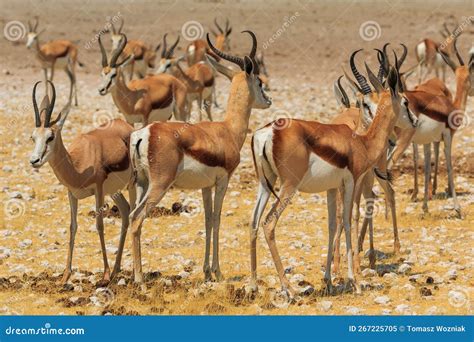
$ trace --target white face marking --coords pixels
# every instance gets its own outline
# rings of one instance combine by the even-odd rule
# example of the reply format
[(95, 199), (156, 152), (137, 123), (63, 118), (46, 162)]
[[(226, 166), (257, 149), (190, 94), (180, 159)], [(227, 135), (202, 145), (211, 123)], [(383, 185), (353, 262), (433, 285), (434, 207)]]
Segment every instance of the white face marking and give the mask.
[(29, 32), (27, 35), (27, 42), (26, 44), (27, 48), (30, 48), (33, 44), (37, 37), (37, 33), (33, 32)]
[(254, 101), (253, 108), (262, 109), (266, 109), (270, 107), (272, 103), (271, 99), (267, 96), (263, 89), (263, 85), (260, 79), (257, 75), (251, 74), (253, 75), (247, 76), (249, 80), (250, 84), (251, 90), (254, 96)]
[(99, 90), (99, 94), (103, 96), (107, 94), (110, 89), (111, 85), (115, 85), (115, 81), (117, 74), (117, 69), (112, 67), (108, 73), (105, 73), (103, 70), (101, 74), (102, 80), (102, 82), (98, 90)]
[(54, 133), (51, 128), (46, 128), (40, 127), (34, 129), (31, 138), (35, 145), (32, 153), (30, 156), (30, 162), (31, 166), (35, 168), (39, 168), (47, 162), (51, 156), (53, 151), (56, 137)]

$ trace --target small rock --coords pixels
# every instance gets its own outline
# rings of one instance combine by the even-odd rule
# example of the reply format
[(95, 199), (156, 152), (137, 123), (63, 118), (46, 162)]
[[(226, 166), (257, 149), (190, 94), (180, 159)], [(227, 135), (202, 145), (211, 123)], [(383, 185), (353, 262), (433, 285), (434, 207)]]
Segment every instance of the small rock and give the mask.
[(26, 248), (32, 245), (32, 240), (30, 239), (26, 239), (24, 240), (19, 243), (19, 247), (22, 248)]
[(392, 311), (393, 310), (387, 309), (382, 309), (381, 314), (384, 315), (390, 315)]
[(361, 313), (361, 309), (360, 308), (351, 306), (352, 307), (347, 307), (346, 312), (349, 314), (353, 315), (357, 315)]
[(447, 273), (446, 271), (445, 277), (449, 279), (450, 280), (456, 280), (457, 278), (457, 273), (456, 269), (450, 269), (450, 271), (449, 269)]
[(405, 274), (411, 271), (411, 266), (409, 264), (405, 263), (401, 264), (398, 268), (398, 273), (403, 274)]
[(182, 270), (184, 271), (179, 272), (178, 275), (183, 279), (185, 279), (189, 277), (190, 275), (190, 273), (186, 271)]
[(291, 276), (290, 281), (290, 282), (294, 283), (298, 283), (304, 280), (304, 276), (301, 274), (295, 274)]
[(324, 300), (319, 303), (319, 307), (320, 307), (322, 311), (326, 312), (330, 310), (332, 307), (333, 303), (330, 301)]
[(395, 310), (396, 312), (401, 314), (405, 314), (409, 312), (410, 306), (407, 304), (400, 304), (396, 306)]
[(388, 272), (383, 275), (383, 278), (390, 280), (393, 280), (397, 278), (398, 277), (396, 273), (392, 272)]
[(374, 270), (370, 268), (367, 268), (362, 271), (363, 278), (364, 277), (372, 277), (377, 275), (377, 272)]
[(424, 297), (428, 296), (432, 296), (432, 292), (431, 289), (430, 289), (426, 287), (422, 287), (420, 290), (420, 292), (421, 296), (425, 296)]
[(387, 296), (379, 296), (375, 298), (374, 301), (376, 304), (380, 304), (384, 305), (388, 303), (389, 301), (390, 303), (390, 298)]
[(433, 315), (438, 313), (438, 307), (434, 306), (431, 306), (431, 307), (427, 309), (425, 313), (428, 315)]
[(126, 282), (124, 278), (121, 278), (117, 283), (118, 286), (125, 286), (126, 284)]

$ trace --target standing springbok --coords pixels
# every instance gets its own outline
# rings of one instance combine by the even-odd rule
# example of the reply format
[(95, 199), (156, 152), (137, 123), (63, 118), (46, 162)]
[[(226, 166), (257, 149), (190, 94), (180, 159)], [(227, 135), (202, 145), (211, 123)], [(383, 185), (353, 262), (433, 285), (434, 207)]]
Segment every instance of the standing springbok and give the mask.
[[(219, 61), (219, 56), (213, 52), (209, 45), (205, 40), (201, 39), (197, 39), (189, 44), (186, 49), (186, 55), (188, 66), (191, 66), (198, 62), (206, 60), (206, 54), (211, 55), (215, 60)], [(211, 29), (211, 31), (215, 37), (215, 47), (222, 51), (229, 51), (230, 42), (229, 41), (229, 37), (232, 31), (232, 27), (230, 27), (228, 17), (226, 20), (225, 29), (222, 29), (215, 17), (214, 22), (219, 32), (218, 33)]]
[[(243, 58), (226, 54), (212, 45), (208, 33), (207, 38), (209, 46), (216, 55), (239, 66), (242, 71), (235, 71), (218, 63), (209, 56), (210, 63), (221, 73), (231, 80), (231, 85), (226, 114), (222, 122), (202, 122), (195, 124), (170, 122), (166, 123), (154, 123), (133, 133), (131, 137), (131, 147), (132, 163), (136, 171), (136, 184), (138, 192), (137, 207), (131, 214), (133, 242), (134, 280), (140, 283), (143, 279), (142, 273), (140, 241), (141, 228), (147, 213), (158, 204), (171, 186), (188, 189), (201, 189), (205, 212), (206, 244), (203, 272), (206, 280), (210, 280), (213, 272), (217, 280), (223, 279), (219, 264), (219, 237), (220, 219), (223, 202), (230, 178), (240, 162), (240, 152), (246, 137), (252, 108), (267, 109), (272, 103), (263, 90), (261, 81), (254, 72), (253, 60), (257, 42), (254, 32), (244, 31), (251, 35), (253, 43), (252, 52)], [(209, 264), (211, 231), (213, 236), (213, 252), (212, 269)], [(215, 187), (215, 194), (213, 199), (212, 192)]]
[[(26, 45), (28, 49), (34, 46), (35, 55), (41, 66), (44, 72), (44, 77), (45, 85), (48, 80), (53, 81), (55, 68), (63, 68), (71, 82), (71, 89), (73, 89), (76, 107), (78, 105), (76, 77), (75, 69), (76, 63), (81, 67), (85, 66), (78, 59), (78, 50), (75, 44), (68, 40), (54, 40), (44, 44), (39, 44), (39, 37), (44, 31), (44, 29), (38, 32), (38, 20), (36, 17), (33, 25), (29, 20), (28, 25), (29, 31), (27, 37), (27, 41)], [(72, 99), (72, 90), (70, 93), (70, 102)], [(48, 74), (48, 69), (50, 69), (49, 77)]]
[[(451, 55), (453, 52), (453, 47), (454, 41), (457, 37), (454, 33), (456, 33), (456, 29), (453, 33), (448, 28), (446, 23), (444, 23), (443, 28), (440, 32), (445, 40), (440, 44), (429, 38), (424, 39), (418, 43), (415, 49), (415, 54), (418, 62), (420, 62), (418, 69), (419, 85), (433, 69), (437, 78), (442, 77), (443, 83), (445, 80), (445, 75), (446, 65), (441, 55), (438, 50), (446, 54)], [(426, 69), (424, 73), (424, 69)]]
[[(39, 168), (48, 162), (59, 181), (68, 189), (71, 219), (68, 252), (66, 266), (62, 279), (62, 283), (66, 283), (72, 272), (72, 258), (77, 228), (77, 221), (78, 201), (91, 196), (95, 196), (96, 208), (96, 227), (99, 235), (104, 267), (103, 281), (108, 282), (111, 278), (106, 251), (103, 220), (104, 200), (105, 195), (110, 195), (120, 211), (122, 222), (119, 245), (112, 276), (120, 271), (121, 260), (126, 234), (128, 228), (130, 207), (121, 191), (128, 187), (131, 176), (128, 147), (129, 139), (133, 128), (123, 120), (116, 119), (90, 132), (77, 136), (66, 150), (62, 138), (62, 130), (70, 109), (70, 101), (58, 115), (56, 119), (51, 120), (56, 98), (55, 88), (52, 82), (46, 81), (52, 87), (52, 97), (50, 102), (46, 94), (39, 109), (36, 100), (36, 89), (40, 81), (35, 84), (33, 90), (33, 103), (35, 118), (35, 126), (31, 138), (35, 145), (30, 158), (30, 163), (33, 168)], [(130, 201), (134, 204), (135, 196), (135, 190), (133, 186), (129, 189)]]
[[(129, 62), (125, 68), (126, 73), (129, 75), (129, 80), (132, 80), (135, 73), (140, 78), (144, 78), (147, 74), (149, 69), (154, 69), (157, 52), (160, 48), (162, 44), (159, 44), (154, 48), (141, 40), (128, 40), (121, 56), (121, 58), (125, 59), (131, 55), (133, 55), (133, 59)], [(122, 31), (124, 24), (124, 19), (120, 17), (121, 24), (117, 30), (112, 19), (110, 25), (112, 29), (111, 37), (112, 47), (112, 53), (117, 49), (122, 38)]]
[[(275, 241), (275, 229), (280, 216), (297, 190), (310, 193), (327, 191), (329, 237), (327, 261), (325, 274), (326, 292), (332, 293), (331, 268), (334, 235), (336, 231), (336, 190), (343, 186), (343, 222), (345, 230), (348, 265), (348, 285), (354, 285), (357, 292), (361, 292), (353, 272), (353, 254), (351, 240), (351, 215), (354, 196), (359, 190), (364, 175), (373, 168), (386, 149), (389, 134), (397, 124), (404, 126), (412, 125), (410, 121), (405, 115), (400, 115), (402, 98), (398, 92), (398, 79), (396, 71), (392, 68), (388, 77), (389, 91), (385, 91), (380, 94), (375, 118), (366, 135), (358, 135), (345, 125), (324, 124), (314, 121), (306, 121), (293, 119), (277, 120), (256, 131), (252, 140), (252, 149), (255, 167), (259, 181), (257, 200), (253, 213), (250, 233), (251, 275), (251, 287), (257, 289), (256, 256), (256, 242), (258, 229), (262, 215), (271, 193), (275, 193), (273, 189), (276, 179), (280, 177), (281, 185), (277, 198), (262, 224), (266, 238), (283, 290), (293, 296), (295, 292), (287, 280)], [(364, 88), (369, 85), (363, 84)]]
[(163, 44), (162, 55), (157, 73), (169, 73), (181, 80), (186, 85), (187, 91), (187, 113), (191, 114), (192, 105), (195, 100), (198, 104), (199, 114), (199, 121), (202, 121), (202, 108), (203, 102), (209, 120), (212, 121), (211, 107), (215, 84), (214, 71), (207, 61), (201, 61), (195, 64), (194, 64), (185, 71), (181, 67), (179, 63), (182, 58), (176, 58), (173, 56), (174, 50), (179, 41), (179, 37), (169, 50), (165, 49), (167, 45), (166, 40), (167, 34), (165, 34), (163, 38)]
[(163, 74), (161, 75), (151, 75), (143, 79), (133, 80), (127, 84), (124, 79), (122, 68), (133, 59), (133, 54), (118, 64), (117, 60), (126, 46), (127, 40), (126, 36), (122, 33), (122, 39), (119, 45), (112, 55), (109, 62), (104, 47), (102, 43), (100, 35), (98, 39), (102, 56), (102, 84), (99, 89), (99, 93), (104, 97), (110, 90), (115, 104), (125, 117), (127, 122), (132, 124), (137, 123), (147, 124), (154, 121), (168, 121), (174, 113), (176, 120), (183, 120), (187, 117), (186, 108), (186, 88), (184, 84), (172, 75)]
[[(452, 165), (452, 143), (454, 134), (460, 125), (465, 112), (467, 96), (474, 96), (474, 59), (472, 55), (469, 62), (466, 66), (456, 47), (457, 40), (454, 40), (454, 50), (458, 60), (458, 64), (448, 56), (440, 51), (441, 55), (446, 63), (455, 73), (456, 81), (456, 93), (453, 101), (448, 95), (440, 93), (435, 94), (421, 90), (404, 91), (412, 110), (418, 116), (419, 124), (416, 128), (403, 131), (398, 138), (396, 147), (393, 153), (390, 166), (396, 163), (410, 143), (423, 144), (424, 148), (424, 189), (423, 208), (424, 212), (428, 212), (429, 187), (431, 180), (431, 143), (443, 141), (448, 178), (448, 188), (453, 198), (454, 208), (458, 216), (461, 217), (461, 210), (457, 198), (454, 181), (454, 171)], [(417, 193), (417, 181), (413, 192)], [(415, 167), (417, 161), (415, 158)]]

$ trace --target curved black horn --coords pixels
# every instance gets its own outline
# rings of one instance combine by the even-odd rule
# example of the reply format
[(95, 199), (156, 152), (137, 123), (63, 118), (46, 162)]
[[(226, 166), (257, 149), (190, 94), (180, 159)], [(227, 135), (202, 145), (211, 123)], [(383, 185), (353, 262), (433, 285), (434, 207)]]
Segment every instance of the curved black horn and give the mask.
[(350, 102), (347, 94), (342, 86), (341, 81), (341, 80), (344, 76), (345, 75), (341, 75), (338, 79), (337, 82), (339, 90), (340, 90), (343, 97), (342, 101), (344, 105), (348, 108), (350, 107)]
[(98, 40), (102, 56), (102, 67), (106, 67), (108, 65), (108, 61), (106, 51), (101, 40), (101, 35), (103, 35), (99, 33)]
[(408, 50), (406, 45), (402, 43), (399, 44), (403, 47), (403, 52), (398, 62), (398, 68), (400, 69), (404, 62), (407, 56)]
[(395, 62), (396, 63), (394, 63), (397, 76), (399, 91), (403, 92), (404, 90), (403, 85), (400, 79), (399, 63), (397, 55), (395, 51), (393, 51)]
[(357, 69), (354, 62), (355, 56), (358, 52), (362, 51), (364, 49), (360, 49), (353, 52), (350, 58), (350, 66), (353, 74), (360, 86), (363, 94), (365, 95), (371, 93), (372, 91), (369, 85), (368, 84), (366, 79)]
[(165, 33), (163, 37), (163, 42), (162, 47), (163, 45), (161, 56), (162, 58), (166, 58), (167, 43), (166, 38), (167, 40), (167, 33)]
[(464, 62), (457, 48), (457, 40), (458, 39), (454, 38), (454, 43), (453, 45), (456, 55), (461, 66), (464, 66)]
[(219, 25), (217, 21), (217, 18), (214, 18), (214, 23), (221, 34), (224, 34), (224, 32), (220, 26)]
[(39, 83), (40, 85), (41, 81), (39, 81), (35, 83), (32, 93), (32, 97), (33, 105), (35, 116), (35, 125), (36, 127), (40, 127), (41, 125), (40, 115), (36, 99), (36, 89)]
[(214, 46), (211, 42), (209, 37), (209, 33), (208, 32), (206, 36), (207, 42), (212, 51), (219, 57), (238, 65), (241, 69), (242, 70), (244, 70), (244, 61), (242, 58), (235, 56), (229, 55), (221, 51)]
[(377, 58), (379, 63), (379, 67), (377, 75), (378, 80), (383, 83), (383, 79), (386, 74), (385, 65), (385, 57), (382, 51), (381, 50), (376, 48), (375, 50), (377, 51)]
[(116, 65), (117, 60), (125, 47), (127, 43), (127, 38), (125, 34), (122, 33), (120, 34), (122, 37), (117, 48), (113, 53), (110, 62), (110, 67), (115, 67)]
[(171, 46), (166, 55), (166, 58), (171, 58), (173, 56), (174, 52), (174, 50), (178, 44), (180, 39), (180, 36), (178, 36), (174, 44)]
[(50, 122), (52, 113), (54, 108), (56, 97), (56, 91), (53, 83), (49, 80), (47, 80), (47, 82), (50, 86), (51, 84), (52, 91), (52, 95), (51, 100), (47, 109), (46, 110), (44, 127), (50, 127)]
[(259, 64), (256, 59), (255, 57), (257, 49), (257, 39), (255, 33), (249, 30), (245, 30), (240, 33), (247, 33), (251, 36), (252, 40), (252, 46), (249, 56), (251, 58), (254, 65), (254, 69), (253, 70), (254, 74), (258, 75), (260, 70), (259, 68)]

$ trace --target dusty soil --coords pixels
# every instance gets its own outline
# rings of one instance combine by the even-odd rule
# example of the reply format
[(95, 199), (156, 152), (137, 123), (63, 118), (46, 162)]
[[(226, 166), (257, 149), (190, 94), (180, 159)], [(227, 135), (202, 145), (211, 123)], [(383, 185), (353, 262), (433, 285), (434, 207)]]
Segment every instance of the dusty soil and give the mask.
[[(430, 214), (422, 215), (421, 202), (410, 202), (413, 169), (409, 150), (397, 169), (395, 184), (402, 251), (397, 256), (392, 253), (392, 231), (390, 221), (384, 218), (383, 195), (378, 198), (375, 209), (375, 239), (379, 257), (375, 273), (368, 270), (368, 259), (363, 258), (362, 295), (342, 293), (329, 297), (320, 296), (327, 248), (327, 215), (325, 194), (297, 195), (282, 217), (277, 230), (279, 249), (292, 284), (315, 288), (289, 304), (276, 294), (279, 284), (263, 234), (259, 232), (258, 250), (259, 294), (249, 297), (245, 287), (249, 280), (248, 223), (255, 197), (256, 187), (248, 140), (243, 148), (241, 164), (233, 178), (224, 205), (221, 232), (221, 268), (226, 278), (224, 282), (203, 283), (204, 227), (200, 193), (172, 189), (161, 202), (162, 214), (146, 220), (142, 233), (144, 269), (147, 273), (145, 285), (139, 287), (131, 283), (131, 253), (128, 239), (124, 254), (123, 271), (117, 282), (104, 289), (100, 284), (102, 264), (94, 219), (89, 213), (95, 207), (92, 198), (80, 202), (78, 231), (73, 264), (75, 271), (69, 285), (59, 286), (59, 279), (65, 264), (68, 237), (69, 209), (66, 189), (58, 183), (48, 164), (36, 172), (29, 167), (28, 158), (33, 146), (29, 139), (34, 124), (31, 97), (32, 83), (42, 78), (42, 73), (23, 39), (15, 41), (0, 39), (2, 55), (0, 91), (1, 181), (0, 199), (4, 204), (0, 221), (0, 314), (325, 314), (472, 314), (474, 250), (472, 244), (474, 221), (473, 151), (474, 139), (472, 128), (474, 101), (468, 98), (467, 123), (454, 139), (454, 158), (456, 186), (463, 212), (463, 219), (456, 219), (452, 209), (452, 200), (439, 195), (430, 202)], [(408, 44), (410, 51), (406, 66), (414, 65), (414, 45), (423, 37), (441, 38), (438, 32), (442, 21), (453, 15), (459, 22), (473, 9), (470, 0), (451, 2), (434, 1), (412, 2), (396, 1), (375, 3), (367, 1), (335, 2), (280, 1), (269, 4), (259, 1), (224, 2), (220, 1), (112, 1), (90, 2), (60, 1), (2, 1), (1, 27), (14, 20), (24, 24), (35, 15), (40, 16), (40, 27), (46, 27), (43, 39), (65, 38), (77, 41), (80, 59), (86, 66), (78, 71), (79, 106), (71, 111), (63, 135), (67, 144), (76, 135), (94, 128), (105, 118), (121, 117), (109, 96), (101, 97), (98, 93), (100, 56), (93, 35), (106, 25), (106, 16), (119, 15), (125, 17), (125, 30), (130, 38), (141, 38), (155, 46), (166, 31), (175, 36), (188, 21), (197, 21), (207, 30), (214, 17), (229, 18), (233, 27), (231, 46), (233, 52), (240, 54), (249, 51), (248, 38), (238, 32), (248, 28), (256, 32), (270, 71), (273, 105), (268, 111), (253, 110), (250, 126), (251, 131), (280, 116), (328, 121), (338, 111), (331, 87), (353, 49), (364, 48), (366, 60), (375, 65), (375, 55), (371, 49), (387, 42)], [(112, 215), (105, 219), (109, 260), (114, 261), (121, 220)], [(221, 107), (214, 110), (216, 120), (222, 118), (228, 93), (228, 81), (221, 77), (218, 81), (218, 99)], [(58, 108), (65, 103), (69, 85), (64, 74), (58, 70), (55, 77), (58, 94)], [(380, 27), (373, 40), (364, 39), (358, 28), (367, 21), (375, 21)], [(472, 26), (459, 38), (459, 49), (465, 58), (472, 42)], [(172, 214), (171, 207), (176, 202), (191, 206), (189, 212)], [(445, 163), (442, 155), (439, 192), (446, 187)], [(335, 282), (341, 284), (347, 270), (344, 265)], [(448, 70), (448, 84), (454, 93), (453, 73)], [(183, 38), (178, 53), (186, 46)]]

